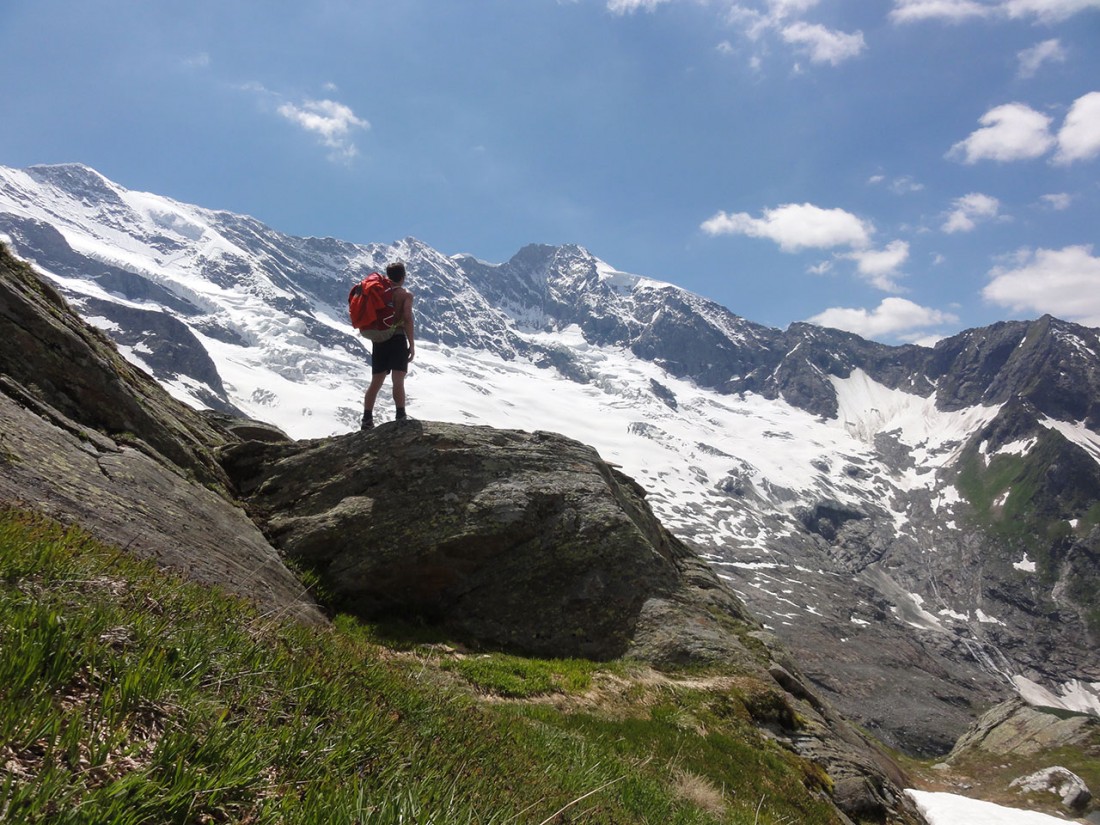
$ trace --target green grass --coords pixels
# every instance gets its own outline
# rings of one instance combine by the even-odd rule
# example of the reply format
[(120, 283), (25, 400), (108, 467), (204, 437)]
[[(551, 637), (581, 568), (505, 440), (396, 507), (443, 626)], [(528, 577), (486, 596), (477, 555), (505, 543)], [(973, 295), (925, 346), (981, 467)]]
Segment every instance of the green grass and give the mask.
[[(1044, 477), (1060, 455), (1060, 435), (1053, 431), (1043, 437), (1026, 457), (1007, 454), (995, 455), (986, 465), (985, 458), (973, 450), (962, 464), (957, 482), (960, 492), (972, 505), (978, 522), (1004, 543), (1013, 554), (1018, 550), (1028, 550), (1038, 562), (1040, 574), (1051, 581), (1057, 575), (1056, 564), (1051, 558), (1051, 548), (1072, 538), (1074, 531), (1067, 520), (1071, 515), (1087, 510), (1088, 501), (1071, 491), (1063, 491), (1062, 498), (1056, 498), (1048, 490)], [(1085, 518), (1086, 533), (1091, 512)]]
[(761, 737), (737, 689), (645, 684), (635, 665), (526, 659), (498, 654), (464, 656), (436, 643), (386, 644), (386, 633), (343, 616), (326, 629), (271, 622), (229, 595), (173, 578), (73, 530), (18, 512), (0, 510), (0, 821), (27, 823), (141, 825), (148, 823), (437, 823), (444, 825), (515, 823), (705, 823), (834, 825), (837, 816), (820, 797), (828, 782), (820, 770)]
[(503, 654), (495, 653), (463, 658), (444, 663), (444, 668), (456, 670), (471, 684), (486, 692), (508, 697), (525, 698), (560, 692), (580, 692), (589, 688), (597, 664), (586, 660), (538, 660)]

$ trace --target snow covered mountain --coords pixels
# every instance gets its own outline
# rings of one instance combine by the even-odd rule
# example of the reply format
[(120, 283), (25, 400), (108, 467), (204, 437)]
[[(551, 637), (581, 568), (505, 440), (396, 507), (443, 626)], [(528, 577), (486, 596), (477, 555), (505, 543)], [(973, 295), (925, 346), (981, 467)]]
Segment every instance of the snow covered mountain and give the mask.
[[(716, 304), (669, 284), (617, 271), (579, 247), (528, 246), (502, 265), (441, 253), (412, 238), (386, 245), (286, 236), (249, 217), (205, 209), (125, 189), (85, 166), (0, 169), (0, 239), (50, 277), (83, 315), (114, 338), (126, 355), (186, 402), (270, 421), (300, 439), (356, 429), (369, 373), (368, 351), (346, 322), (346, 292), (361, 276), (397, 258), (407, 262), (417, 310), (417, 356), (408, 381), (410, 414), (416, 417), (563, 433), (590, 444), (640, 482), (665, 525), (696, 547), (799, 658), (800, 667), (836, 705), (889, 743), (918, 754), (943, 752), (988, 703), (1016, 691), (1035, 703), (1100, 714), (1100, 333), (1048, 317), (964, 332), (931, 348), (887, 347), (840, 332), (797, 323), (782, 331), (751, 323)], [(375, 419), (387, 420), (389, 399), (382, 398)]]

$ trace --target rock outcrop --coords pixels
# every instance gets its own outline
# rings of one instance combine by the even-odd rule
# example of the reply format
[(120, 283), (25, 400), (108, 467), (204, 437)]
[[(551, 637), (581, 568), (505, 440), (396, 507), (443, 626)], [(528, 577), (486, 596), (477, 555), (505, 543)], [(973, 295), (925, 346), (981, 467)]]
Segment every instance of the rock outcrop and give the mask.
[(1029, 706), (1019, 699), (1013, 699), (998, 705), (987, 712), (961, 737), (945, 761), (949, 764), (976, 750), (996, 756), (1029, 756), (1045, 751), (1068, 747), (1085, 748), (1091, 743), (1100, 747), (1100, 720), (1090, 715), (1057, 713)]
[(198, 581), (218, 585), (258, 603), (264, 611), (312, 622), (323, 621), (323, 614), (242, 509), (225, 495), (230, 482), (212, 452), (217, 447), (237, 440), (237, 436), (173, 399), (153, 380), (126, 362), (111, 343), (72, 313), (62, 298), (26, 265), (13, 259), (0, 245), (0, 451), (0, 503), (39, 511), (64, 523), (82, 526), (100, 539)]
[(550, 432), (531, 433), (431, 422), (410, 421), (383, 425), (371, 432), (299, 444), (241, 444), (225, 448), (222, 459), (261, 527), (283, 554), (318, 571), (324, 587), (343, 608), (367, 617), (416, 616), (439, 623), (467, 638), (529, 654), (606, 659), (630, 653), (660, 663), (748, 659), (747, 651), (722, 622), (756, 627), (737, 600), (693, 553), (662, 527), (644, 501), (644, 492), (587, 446)]

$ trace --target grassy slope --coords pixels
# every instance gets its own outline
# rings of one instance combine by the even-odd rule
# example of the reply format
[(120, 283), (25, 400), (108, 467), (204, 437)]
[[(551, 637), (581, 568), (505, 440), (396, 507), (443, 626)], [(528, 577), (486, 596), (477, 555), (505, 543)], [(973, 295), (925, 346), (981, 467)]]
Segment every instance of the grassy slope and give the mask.
[(766, 685), (731, 674), (657, 674), (633, 665), (466, 655), (444, 644), (396, 643), (375, 629), (341, 616), (329, 630), (307, 629), (264, 616), (223, 594), (166, 576), (82, 535), (20, 512), (0, 512), (0, 820), (31, 823), (550, 823), (836, 823), (835, 813), (820, 797), (826, 776), (761, 735), (754, 719), (773, 714), (782, 697)]

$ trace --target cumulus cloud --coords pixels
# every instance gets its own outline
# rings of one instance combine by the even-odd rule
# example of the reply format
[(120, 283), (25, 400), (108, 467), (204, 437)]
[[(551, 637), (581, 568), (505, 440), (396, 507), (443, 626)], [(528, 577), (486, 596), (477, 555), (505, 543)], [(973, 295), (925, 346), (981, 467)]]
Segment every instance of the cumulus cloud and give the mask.
[(969, 135), (966, 139), (954, 145), (948, 153), (948, 157), (961, 159), (970, 165), (982, 160), (1009, 161), (1037, 158), (1046, 153), (1056, 142), (1050, 131), (1051, 118), (1021, 103), (1014, 102), (995, 107), (987, 112), (979, 121), (982, 127)]
[(795, 252), (811, 248), (824, 249), (846, 246), (861, 248), (868, 246), (873, 229), (869, 223), (842, 209), (826, 209), (808, 203), (783, 205), (776, 208), (764, 210), (762, 217), (756, 218), (746, 213), (718, 213), (702, 224), (702, 230), (711, 235), (737, 234), (775, 241), (785, 252)]
[(784, 42), (806, 52), (812, 63), (836, 65), (859, 55), (867, 48), (862, 31), (849, 33), (835, 30), (802, 19), (803, 15), (818, 5), (819, 0), (766, 0), (762, 4), (758, 1), (754, 4), (733, 1), (727, 8), (726, 16), (729, 23), (740, 28), (749, 39), (755, 41), (767, 35), (776, 35)]
[(895, 279), (902, 265), (909, 259), (909, 244), (900, 240), (893, 240), (882, 249), (860, 249), (840, 256), (856, 262), (858, 274), (875, 287), (886, 292), (898, 292), (902, 289)]
[(827, 63), (834, 66), (859, 55), (866, 47), (862, 32), (858, 31), (851, 34), (831, 30), (821, 25), (799, 21), (783, 28), (780, 35), (785, 42), (803, 47), (807, 50), (811, 61), (815, 63)]
[(1057, 136), (1058, 150), (1054, 159), (1056, 163), (1067, 164), (1079, 160), (1088, 160), (1100, 155), (1100, 92), (1091, 92), (1077, 99), (1069, 111)]
[(810, 323), (843, 330), (868, 338), (895, 337), (917, 330), (925, 330), (936, 325), (956, 323), (959, 319), (953, 314), (922, 306), (907, 299), (896, 297), (887, 297), (875, 309), (833, 307), (808, 319)]
[(358, 155), (358, 150), (351, 137), (354, 130), (371, 128), (369, 122), (356, 116), (352, 109), (346, 105), (332, 100), (306, 100), (300, 105), (292, 103), (284, 103), (278, 107), (277, 112), (289, 121), (319, 137), (323, 145), (331, 149), (330, 159), (347, 161)]
[(971, 193), (953, 201), (952, 208), (941, 228), (945, 232), (949, 234), (972, 231), (980, 220), (995, 218), (998, 214), (1001, 205), (997, 198), (979, 193)]
[(1017, 56), (1019, 63), (1018, 75), (1022, 78), (1029, 78), (1034, 77), (1043, 65), (1050, 62), (1066, 62), (1066, 53), (1058, 39), (1048, 39), (1030, 48), (1018, 52)]
[(990, 280), (981, 293), (990, 302), (1017, 312), (1054, 315), (1061, 318), (1091, 326), (1100, 326), (1100, 257), (1093, 255), (1091, 246), (1077, 245), (1057, 250), (1047, 249), (1025, 250), (1017, 254), (1010, 265), (993, 268), (990, 273)]
[(946, 156), (971, 165), (981, 160), (1008, 161), (1036, 159), (1056, 147), (1053, 163), (1065, 165), (1078, 161), (1090, 160), (1100, 155), (1100, 92), (1089, 92), (1073, 102), (1057, 134), (1052, 132), (1053, 119), (1022, 103), (1014, 102), (995, 107), (986, 113), (979, 121), (982, 127), (954, 145)]
[(1059, 22), (1083, 11), (1100, 8), (1100, 0), (894, 0), (894, 7), (889, 15), (896, 23), (908, 23), (929, 20), (939, 20), (951, 23), (957, 23), (971, 19), (1024, 19), (1031, 18), (1048, 23)]
[[(765, 209), (759, 218), (746, 213), (719, 212), (700, 226), (709, 235), (740, 235), (771, 240), (784, 252), (795, 253), (811, 249), (826, 250), (848, 247), (848, 251), (840, 251), (833, 257), (855, 262), (858, 275), (874, 287), (889, 292), (900, 292), (901, 288), (896, 281), (900, 268), (909, 258), (909, 244), (895, 239), (879, 250), (871, 246), (874, 229), (872, 224), (845, 210), (837, 208), (824, 208), (808, 203), (783, 205), (773, 209)], [(819, 275), (832, 270), (832, 262), (823, 262), (810, 268), (810, 273)]]

